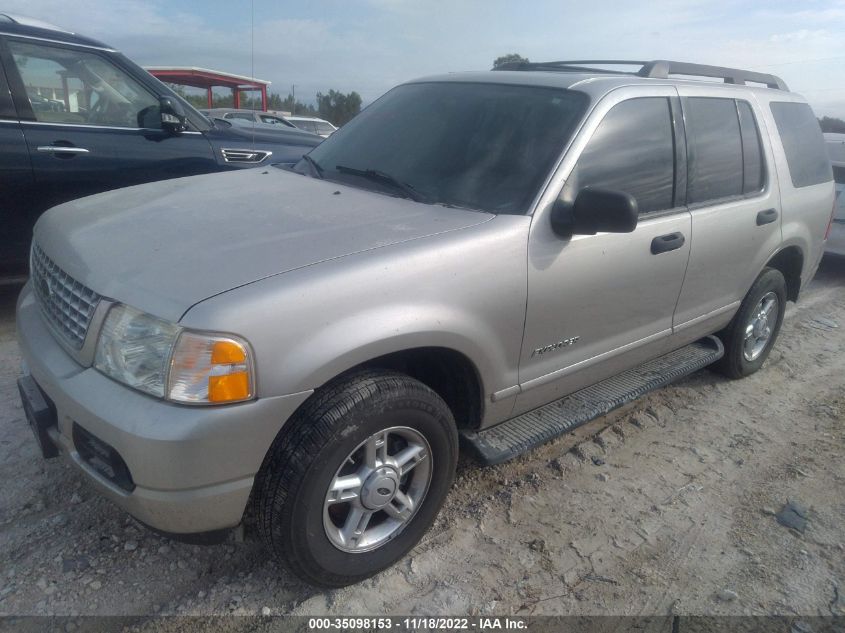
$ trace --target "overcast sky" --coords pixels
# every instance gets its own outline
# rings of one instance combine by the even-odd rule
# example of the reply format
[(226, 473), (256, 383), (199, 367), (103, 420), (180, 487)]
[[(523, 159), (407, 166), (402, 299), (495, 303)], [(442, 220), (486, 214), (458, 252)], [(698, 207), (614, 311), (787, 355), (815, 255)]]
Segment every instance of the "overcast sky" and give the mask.
[(746, 68), (776, 73), (795, 91), (805, 95), (820, 115), (845, 117), (845, 0), (805, 0), (753, 2), (722, 0), (653, 0), (649, 2), (622, 1), (510, 0), (254, 0), (254, 35), (251, 26), (252, 0), (2, 0), (2, 10), (38, 18), (109, 43), (142, 65), (200, 66), (272, 80), (271, 90), (286, 95), (295, 83), (298, 100), (313, 101), (315, 93), (333, 88), (346, 92), (356, 89), (367, 104), (398, 82), (422, 75), (452, 71), (489, 69), (495, 56), (515, 52), (534, 60), (601, 58), (646, 59), (664, 58)]

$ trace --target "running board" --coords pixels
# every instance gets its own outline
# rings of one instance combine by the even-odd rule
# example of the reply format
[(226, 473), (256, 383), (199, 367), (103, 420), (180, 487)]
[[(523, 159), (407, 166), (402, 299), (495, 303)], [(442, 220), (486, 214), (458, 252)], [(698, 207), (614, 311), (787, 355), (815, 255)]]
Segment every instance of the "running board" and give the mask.
[(687, 346), (650, 361), (531, 411), (482, 431), (461, 431), (461, 439), (484, 464), (491, 465), (502, 463), (634, 400), (648, 392), (663, 387), (680, 378), (695, 372), (720, 359), (725, 352), (721, 341), (714, 336), (708, 336)]

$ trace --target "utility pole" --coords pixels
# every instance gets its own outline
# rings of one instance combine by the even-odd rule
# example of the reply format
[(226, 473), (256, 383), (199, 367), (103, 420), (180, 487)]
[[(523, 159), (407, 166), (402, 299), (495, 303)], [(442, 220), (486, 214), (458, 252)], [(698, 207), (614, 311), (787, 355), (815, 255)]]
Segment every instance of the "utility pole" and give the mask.
[(292, 91), (292, 101), (291, 116), (295, 115), (295, 110), (296, 104), (295, 93), (296, 85), (291, 85)]

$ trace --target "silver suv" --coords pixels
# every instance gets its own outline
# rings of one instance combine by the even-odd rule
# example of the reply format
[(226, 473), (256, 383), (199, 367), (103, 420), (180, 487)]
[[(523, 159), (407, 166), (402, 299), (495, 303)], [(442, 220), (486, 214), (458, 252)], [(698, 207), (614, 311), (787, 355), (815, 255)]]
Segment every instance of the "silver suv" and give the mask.
[[(99, 491), (147, 525), (186, 537), (216, 537), (250, 517), (270, 550), (301, 578), (321, 586), (342, 586), (369, 577), (409, 552), (432, 523), (453, 481), (460, 443), (487, 464), (503, 461), (711, 362), (733, 379), (759, 370), (779, 333), (787, 301), (795, 301), (820, 261), (834, 201), (834, 184), (821, 133), (809, 105), (774, 76), (659, 60), (627, 72), (592, 68), (579, 61), (516, 65), (502, 70), (424, 78), (393, 89), (294, 165), (172, 180), (103, 193), (48, 210), (35, 227), (29, 279), (16, 310), (25, 372), (19, 383), (25, 411), (46, 457), (64, 452)], [(723, 78), (725, 83), (671, 78), (675, 73)]]

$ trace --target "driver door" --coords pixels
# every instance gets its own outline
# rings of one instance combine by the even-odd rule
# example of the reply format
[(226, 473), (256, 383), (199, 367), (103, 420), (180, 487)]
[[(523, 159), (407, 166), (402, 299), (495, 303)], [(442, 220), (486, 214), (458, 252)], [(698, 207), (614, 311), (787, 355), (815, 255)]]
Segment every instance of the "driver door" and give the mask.
[(628, 193), (637, 200), (639, 211), (638, 225), (632, 233), (603, 233), (565, 237), (555, 234), (550, 221), (551, 204), (543, 205), (533, 217), (528, 247), (528, 296), (525, 329), (519, 370), (520, 390), (514, 413), (519, 414), (583, 388), (665, 352), (672, 330), (672, 319), (685, 274), (692, 239), (690, 215), (682, 200), (686, 177), (677, 93), (672, 86), (651, 86), (647, 88), (621, 88), (608, 95), (594, 109), (549, 188), (549, 204), (558, 198), (570, 204), (584, 188), (592, 187)]
[(32, 225), (41, 212), (60, 203), (103, 191), (152, 181), (214, 171), (218, 169), (210, 143), (199, 131), (172, 136), (161, 129), (158, 120), (158, 96), (142, 85), (107, 52), (34, 40), (8, 37), (0, 44), (4, 64), (20, 118), (20, 125), (28, 147), (38, 194), (30, 213)]

